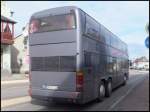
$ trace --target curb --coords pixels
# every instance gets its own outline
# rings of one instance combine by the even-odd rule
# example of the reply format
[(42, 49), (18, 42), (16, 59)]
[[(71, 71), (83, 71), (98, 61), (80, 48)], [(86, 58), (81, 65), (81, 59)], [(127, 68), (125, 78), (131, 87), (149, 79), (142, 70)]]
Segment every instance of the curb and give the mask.
[(11, 84), (24, 83), (28, 83), (29, 82), (28, 78), (27, 80), (18, 80), (6, 81), (1, 81), (1, 83), (2, 85)]
[(31, 101), (31, 97), (29, 96), (25, 96), (21, 97), (15, 98), (5, 100), (1, 100), (1, 108), (5, 108), (6, 107), (15, 105), (28, 102)]

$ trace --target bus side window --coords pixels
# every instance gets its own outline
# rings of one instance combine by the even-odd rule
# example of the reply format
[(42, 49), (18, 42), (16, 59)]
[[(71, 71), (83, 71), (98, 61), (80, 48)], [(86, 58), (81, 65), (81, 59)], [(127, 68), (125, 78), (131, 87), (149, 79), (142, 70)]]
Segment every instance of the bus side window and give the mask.
[(117, 61), (115, 57), (113, 57), (113, 72), (116, 72), (117, 68)]
[(110, 57), (110, 63), (109, 63), (110, 65), (109, 68), (110, 66), (109, 71), (111, 73), (113, 73), (113, 59), (114, 58)]
[(84, 53), (85, 63), (85, 67), (91, 67), (91, 53), (85, 52)]
[(73, 15), (68, 15), (66, 16), (67, 26), (69, 28), (75, 28), (75, 24), (74, 17)]
[(86, 17), (85, 11), (84, 13), (81, 9), (80, 11), (81, 19), (80, 17), (81, 20), (82, 32), (84, 35), (86, 27), (85, 25), (87, 24), (85, 22), (86, 20), (85, 21)]
[(98, 54), (94, 53), (92, 53), (91, 60), (92, 65), (92, 69), (96, 72), (98, 72), (98, 68), (99, 70), (98, 66), (99, 62), (99, 58)]
[(106, 71), (106, 62), (107, 60), (105, 55), (101, 54), (100, 57), (100, 71), (101, 73), (105, 73)]
[(107, 57), (107, 65), (106, 70), (107, 68), (107, 73), (110, 73), (110, 75), (113, 71), (112, 61), (112, 57), (108, 56)]

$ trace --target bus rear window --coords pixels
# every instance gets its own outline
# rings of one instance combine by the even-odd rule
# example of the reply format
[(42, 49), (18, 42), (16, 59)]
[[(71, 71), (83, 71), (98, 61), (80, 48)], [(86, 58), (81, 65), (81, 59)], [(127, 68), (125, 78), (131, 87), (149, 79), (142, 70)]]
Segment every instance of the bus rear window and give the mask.
[(74, 14), (64, 14), (62, 15), (53, 15), (46, 17), (35, 19), (31, 20), (30, 27), (30, 33), (41, 32), (55, 31), (59, 30), (63, 30), (74, 29), (75, 27), (75, 19)]

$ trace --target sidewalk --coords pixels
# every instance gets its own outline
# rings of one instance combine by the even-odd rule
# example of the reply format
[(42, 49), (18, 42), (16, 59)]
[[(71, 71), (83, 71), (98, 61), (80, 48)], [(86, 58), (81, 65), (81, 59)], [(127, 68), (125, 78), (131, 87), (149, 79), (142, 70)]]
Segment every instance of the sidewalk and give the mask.
[(149, 71), (141, 70), (129, 69), (129, 73), (130, 75), (133, 74), (143, 74), (148, 73), (149, 75)]
[(28, 83), (29, 81), (28, 74), (12, 74), (8, 76), (6, 75), (5, 77), (4, 74), (1, 78), (1, 85), (11, 84), (22, 83)]
[(4, 74), (1, 78), (1, 81), (6, 81), (19, 80), (27, 80), (28, 78), (28, 74), (11, 74), (11, 76), (4, 76)]
[(126, 98), (119, 103), (116, 107), (115, 110), (124, 111), (149, 111), (149, 77), (146, 78), (148, 79), (146, 79), (140, 84), (136, 87), (134, 89), (130, 94), (126, 96)]

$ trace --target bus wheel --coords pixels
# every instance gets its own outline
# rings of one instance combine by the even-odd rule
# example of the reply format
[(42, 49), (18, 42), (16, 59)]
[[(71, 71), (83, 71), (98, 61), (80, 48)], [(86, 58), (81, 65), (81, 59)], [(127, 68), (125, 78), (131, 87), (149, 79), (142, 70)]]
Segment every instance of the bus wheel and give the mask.
[(110, 97), (111, 96), (112, 88), (112, 84), (111, 80), (109, 80), (106, 82), (105, 91), (106, 91), (105, 94), (106, 97)]
[(103, 81), (101, 81), (101, 83), (99, 85), (98, 92), (98, 96), (97, 100), (98, 102), (103, 101), (103, 100), (105, 96), (105, 86)]
[(123, 80), (124, 80), (122, 85), (124, 85), (122, 86), (126, 85), (127, 80), (127, 76), (125, 74)]

